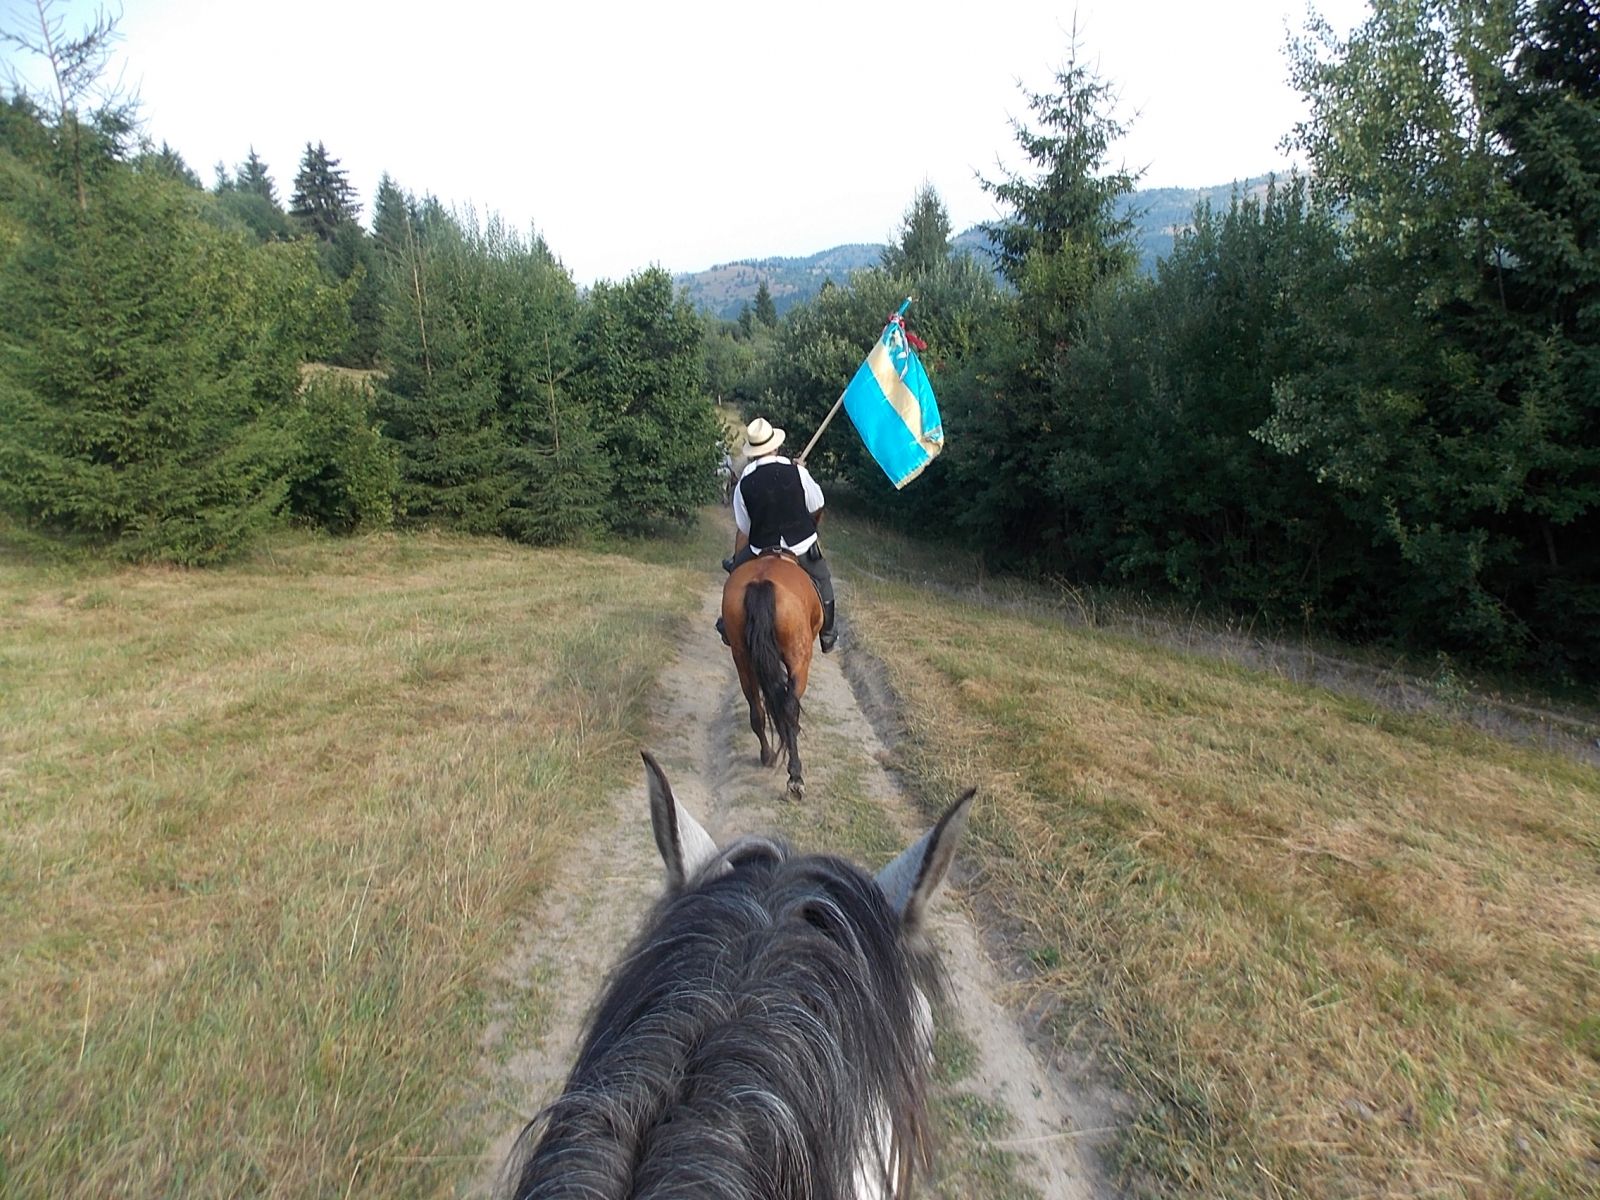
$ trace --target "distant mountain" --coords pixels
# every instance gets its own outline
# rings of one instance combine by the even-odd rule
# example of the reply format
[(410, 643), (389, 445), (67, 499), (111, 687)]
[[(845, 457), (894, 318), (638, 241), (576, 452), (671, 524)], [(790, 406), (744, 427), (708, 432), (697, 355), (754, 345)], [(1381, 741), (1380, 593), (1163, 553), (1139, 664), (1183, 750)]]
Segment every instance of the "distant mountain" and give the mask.
[(753, 304), (761, 281), (765, 280), (779, 316), (789, 308), (814, 297), (827, 279), (843, 285), (851, 272), (877, 264), (884, 247), (880, 244), (846, 244), (802, 258), (777, 257), (745, 260), (714, 266), (704, 271), (674, 276), (679, 289), (687, 288), (691, 301), (700, 309), (726, 319), (736, 319), (745, 305)]
[[(675, 282), (697, 308), (728, 320), (736, 319), (745, 305), (753, 304), (761, 280), (765, 280), (779, 314), (814, 297), (826, 280), (843, 285), (851, 272), (878, 265), (884, 244), (846, 244), (805, 257), (751, 259), (716, 265), (704, 271), (676, 275)], [(1270, 176), (1257, 176), (1244, 181), (1201, 188), (1142, 189), (1123, 199), (1120, 207), (1134, 216), (1142, 270), (1153, 275), (1157, 260), (1170, 252), (1175, 234), (1188, 227), (1195, 209), (1202, 199), (1225, 211), (1236, 189), (1243, 195), (1264, 195)], [(982, 255), (989, 247), (988, 237), (976, 226), (952, 238), (952, 247)]]
[(1148, 274), (1154, 274), (1156, 261), (1171, 252), (1175, 235), (1189, 228), (1195, 210), (1202, 201), (1208, 201), (1214, 210), (1227, 211), (1236, 190), (1242, 196), (1264, 197), (1272, 177), (1263, 175), (1237, 182), (1198, 189), (1170, 188), (1141, 190), (1123, 199), (1123, 212), (1133, 211), (1136, 227), (1135, 237), (1141, 252), (1141, 269)]

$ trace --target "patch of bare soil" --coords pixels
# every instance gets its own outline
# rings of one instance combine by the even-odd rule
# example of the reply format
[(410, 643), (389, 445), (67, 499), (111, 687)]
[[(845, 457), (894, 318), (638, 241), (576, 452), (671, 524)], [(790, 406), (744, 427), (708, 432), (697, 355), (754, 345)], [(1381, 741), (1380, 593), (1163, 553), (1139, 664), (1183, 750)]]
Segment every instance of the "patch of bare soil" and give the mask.
[[(683, 802), (719, 841), (746, 832), (782, 832), (803, 848), (845, 853), (875, 871), (891, 853), (885, 844), (909, 842), (927, 823), (882, 765), (888, 752), (841, 667), (852, 654), (848, 645), (813, 661), (801, 738), (808, 797), (797, 804), (784, 795), (784, 768), (762, 769), (728, 652), (712, 630), (721, 589), (711, 591), (660, 686), (654, 750)], [(991, 1198), (1037, 1195), (1053, 1200), (1085, 1200), (1113, 1195), (1093, 1153), (1117, 1120), (1112, 1105), (1073, 1064), (1058, 1059), (1011, 1003), (1015, 989), (956, 886), (936, 900), (935, 933), (952, 986), (951, 1004), (940, 1019), (942, 1036), (955, 1035), (968, 1060), (941, 1085), (949, 1111), (989, 1114), (961, 1130), (962, 1151), (941, 1156), (936, 1193)], [(481, 1170), (462, 1187), (465, 1195), (491, 1196), (519, 1129), (558, 1090), (572, 1061), (588, 1007), (662, 883), (642, 781), (614, 796), (609, 817), (572, 860), (543, 910), (530, 918), (519, 952), (504, 965), (505, 996), (484, 1039), (484, 1070), (500, 1132)], [(875, 854), (853, 843), (875, 841)]]

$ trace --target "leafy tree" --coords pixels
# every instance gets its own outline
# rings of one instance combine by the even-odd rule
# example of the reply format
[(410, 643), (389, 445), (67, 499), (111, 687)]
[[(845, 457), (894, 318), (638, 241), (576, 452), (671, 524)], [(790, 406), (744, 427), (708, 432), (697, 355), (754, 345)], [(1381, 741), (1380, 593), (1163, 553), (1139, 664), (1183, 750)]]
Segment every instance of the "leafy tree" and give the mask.
[(1516, 560), (1504, 584), (1505, 603), (1528, 620), (1541, 666), (1573, 674), (1600, 673), (1600, 24), (1593, 5), (1575, 0), (1541, 0), (1528, 13), (1516, 57), (1491, 94), (1489, 107), (1500, 168), (1490, 221), (1502, 250), (1481, 268), (1482, 287), (1462, 331), (1474, 339), (1501, 399), (1518, 403), (1517, 446), (1526, 457), (1527, 473), (1520, 501), (1496, 524), (1517, 542)]
[(325, 243), (333, 243), (342, 224), (355, 221), (359, 212), (353, 187), (349, 184), (346, 172), (339, 169), (339, 160), (329, 156), (323, 143), (319, 142), (315, 147), (308, 143), (296, 176), (289, 211), (305, 231)]
[[(1580, 608), (1593, 604), (1593, 474), (1592, 325), (1585, 329), (1581, 295), (1595, 277), (1593, 167), (1593, 86), (1541, 64), (1583, 64), (1593, 22), (1569, 21), (1559, 4), (1534, 9), (1534, 31), (1519, 26), (1514, 6), (1449, 0), (1378, 0), (1371, 18), (1342, 44), (1326, 36), (1300, 46), (1296, 74), (1311, 101), (1311, 117), (1300, 133), (1320, 179), (1350, 215), (1352, 279), (1343, 308), (1325, 317), (1328, 328), (1360, 326), (1371, 335), (1344, 361), (1311, 365), (1283, 377), (1262, 436), (1283, 452), (1302, 456), (1386, 553), (1397, 556), (1401, 582), (1390, 598), (1394, 628), (1408, 640), (1510, 659), (1526, 653), (1552, 619), (1569, 630), (1562, 650), (1545, 641), (1545, 657), (1572, 655), (1577, 624), (1552, 612), (1552, 595)], [(1582, 658), (1594, 662), (1595, 644), (1582, 634)], [(1563, 293), (1580, 301), (1563, 313)]]
[(733, 323), (706, 316), (702, 338), (705, 364), (705, 374), (708, 393), (717, 401), (731, 401), (742, 406), (754, 403), (765, 386), (763, 375), (774, 344), (773, 336), (744, 337)]
[[(974, 353), (994, 340), (1000, 305), (991, 273), (968, 255), (940, 260), (927, 272), (905, 275), (878, 268), (853, 273), (849, 285), (824, 287), (814, 301), (791, 310), (778, 331), (760, 407), (803, 445), (828, 413), (892, 314), (909, 293), (917, 297), (908, 319), (930, 347), (922, 357), (940, 399), (947, 429), (951, 429), (952, 392)], [(807, 463), (823, 476), (848, 480), (885, 516), (925, 529), (949, 530), (954, 511), (965, 504), (949, 471), (949, 448), (911, 488), (896, 493), (849, 426), (849, 418), (841, 415), (818, 443)], [(967, 441), (964, 430), (948, 443), (951, 449)]]
[(1317, 490), (1301, 462), (1280, 457), (1251, 435), (1272, 410), (1274, 380), (1321, 354), (1321, 331), (1304, 318), (1337, 297), (1344, 277), (1339, 224), (1298, 179), (1270, 187), (1264, 199), (1236, 196), (1226, 213), (1201, 206), (1152, 281), (1136, 277), (1101, 295), (1054, 385), (1061, 430), (1038, 465), (1070, 536), (1063, 542), (1060, 563), (1076, 577), (1173, 591), (1298, 620), (1310, 615), (1348, 620), (1368, 607), (1381, 572), (1361, 560), (1370, 538), (1342, 516), (1333, 498)]

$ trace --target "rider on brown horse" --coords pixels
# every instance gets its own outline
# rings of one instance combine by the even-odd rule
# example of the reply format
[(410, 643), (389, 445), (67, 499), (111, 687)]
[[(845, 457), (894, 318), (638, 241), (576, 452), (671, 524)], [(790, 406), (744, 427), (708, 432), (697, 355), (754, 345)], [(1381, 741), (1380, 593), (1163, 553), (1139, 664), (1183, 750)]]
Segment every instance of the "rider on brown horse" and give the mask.
[[(750, 460), (734, 489), (733, 506), (737, 530), (734, 555), (722, 564), (730, 572), (766, 550), (779, 549), (790, 552), (815, 583), (823, 609), (823, 622), (819, 636), (820, 649), (826, 654), (835, 645), (835, 599), (830, 570), (821, 553), (816, 527), (824, 506), (823, 492), (804, 466), (776, 453), (786, 437), (783, 429), (773, 427), (765, 418), (757, 418), (746, 427), (746, 455)], [(726, 643), (721, 617), (716, 624)]]

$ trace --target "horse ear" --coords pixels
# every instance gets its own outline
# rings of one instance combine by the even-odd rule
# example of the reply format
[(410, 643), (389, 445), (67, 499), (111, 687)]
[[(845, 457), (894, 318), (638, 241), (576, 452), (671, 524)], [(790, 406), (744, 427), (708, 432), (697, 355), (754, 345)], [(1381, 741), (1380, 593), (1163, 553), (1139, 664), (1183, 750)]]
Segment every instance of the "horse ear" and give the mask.
[(876, 881), (901, 919), (902, 926), (909, 931), (920, 930), (928, 904), (942, 881), (953, 859), (956, 846), (965, 828), (976, 788), (969, 790), (948, 809), (931, 830), (878, 873)]
[(648, 752), (641, 751), (645, 767), (654, 838), (665, 865), (669, 888), (677, 890), (717, 853), (716, 844), (706, 831), (676, 799), (663, 770)]

